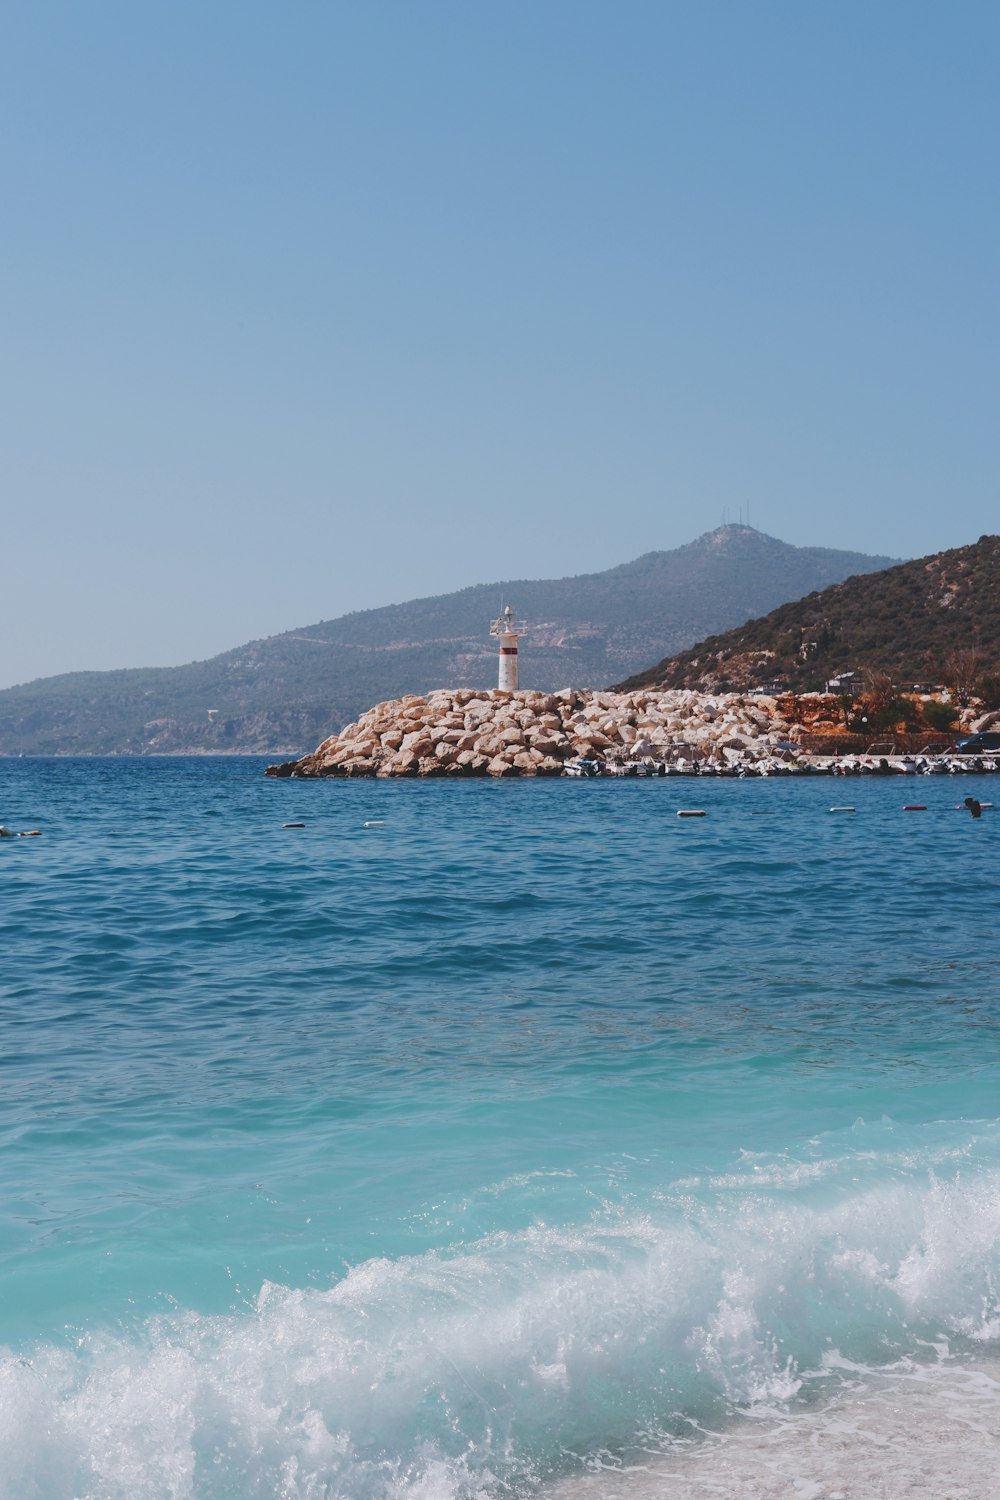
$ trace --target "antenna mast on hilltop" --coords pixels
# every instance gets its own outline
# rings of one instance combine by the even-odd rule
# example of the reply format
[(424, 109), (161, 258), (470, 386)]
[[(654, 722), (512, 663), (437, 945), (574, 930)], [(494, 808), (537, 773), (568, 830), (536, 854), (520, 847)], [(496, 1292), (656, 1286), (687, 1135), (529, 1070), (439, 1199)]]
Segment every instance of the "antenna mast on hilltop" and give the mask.
[(499, 640), (499, 675), (498, 686), (501, 691), (516, 692), (518, 687), (518, 636), (527, 629), (526, 621), (514, 621), (512, 607), (508, 604), (490, 628), (490, 634)]

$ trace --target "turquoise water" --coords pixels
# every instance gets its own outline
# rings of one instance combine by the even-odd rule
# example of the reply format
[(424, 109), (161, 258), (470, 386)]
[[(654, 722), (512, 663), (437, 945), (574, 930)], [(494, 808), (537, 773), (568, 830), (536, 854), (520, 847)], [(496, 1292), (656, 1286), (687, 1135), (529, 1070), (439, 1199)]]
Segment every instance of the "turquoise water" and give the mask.
[(0, 761), (0, 821), (43, 837), (0, 841), (4, 939), (0, 1023), (0, 1496), (14, 1500), (250, 1500), (528, 1495), (673, 1456), (752, 1417), (822, 1419), (846, 1386), (932, 1367), (991, 1379), (1000, 1336), (1000, 1067), (995, 894), (1000, 811), (975, 822), (954, 806), (969, 792), (990, 799), (990, 779), (405, 783), (265, 781), (262, 761), (205, 759)]

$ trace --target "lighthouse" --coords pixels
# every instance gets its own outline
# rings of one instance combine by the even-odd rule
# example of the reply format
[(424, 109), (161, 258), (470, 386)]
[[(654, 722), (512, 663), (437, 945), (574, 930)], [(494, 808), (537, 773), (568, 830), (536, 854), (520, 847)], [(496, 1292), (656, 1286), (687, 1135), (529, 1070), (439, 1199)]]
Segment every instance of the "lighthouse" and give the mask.
[(490, 628), (490, 634), (499, 640), (499, 677), (498, 686), (501, 691), (516, 692), (518, 687), (518, 637), (526, 628), (526, 621), (514, 621), (512, 607), (508, 604)]

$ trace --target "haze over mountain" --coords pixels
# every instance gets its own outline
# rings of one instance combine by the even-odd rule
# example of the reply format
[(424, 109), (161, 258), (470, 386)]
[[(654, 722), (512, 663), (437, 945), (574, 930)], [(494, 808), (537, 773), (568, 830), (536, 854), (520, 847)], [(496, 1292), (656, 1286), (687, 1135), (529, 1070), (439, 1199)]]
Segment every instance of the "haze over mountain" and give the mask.
[(775, 681), (796, 692), (820, 691), (828, 680), (845, 672), (886, 674), (901, 688), (918, 682), (949, 683), (971, 690), (979, 683), (992, 695), (1000, 672), (1000, 536), (988, 535), (973, 544), (902, 563), (872, 576), (856, 576), (779, 607), (734, 629), (714, 635), (619, 684), (622, 690), (653, 686), (693, 688), (704, 691), (743, 690)]
[(250, 643), (202, 662), (178, 667), (78, 673), (43, 679), (0, 692), (0, 754), (212, 752), (300, 753), (380, 700), (436, 687), (490, 687), (496, 683), (496, 646), (487, 633), (504, 600), (530, 622), (522, 644), (522, 685), (546, 689), (600, 686), (692, 642), (839, 579), (888, 567), (894, 559), (824, 548), (792, 546), (743, 525), (726, 525), (672, 551), (653, 552), (603, 572), (553, 580), (521, 580), (473, 586), (458, 592), (351, 614)]

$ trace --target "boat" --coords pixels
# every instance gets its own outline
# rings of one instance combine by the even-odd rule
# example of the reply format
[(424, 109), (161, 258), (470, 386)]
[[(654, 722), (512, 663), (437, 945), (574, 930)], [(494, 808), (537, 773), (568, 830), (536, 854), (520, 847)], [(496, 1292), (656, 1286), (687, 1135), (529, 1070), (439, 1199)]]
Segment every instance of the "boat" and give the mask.
[(563, 774), (570, 777), (581, 778), (587, 778), (596, 777), (602, 774), (602, 763), (596, 760), (582, 757), (576, 757), (563, 763)]

